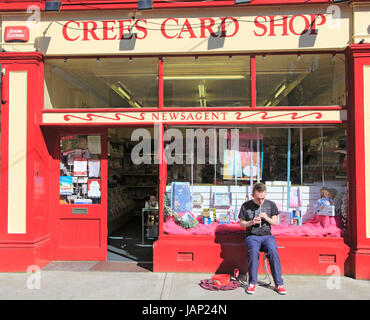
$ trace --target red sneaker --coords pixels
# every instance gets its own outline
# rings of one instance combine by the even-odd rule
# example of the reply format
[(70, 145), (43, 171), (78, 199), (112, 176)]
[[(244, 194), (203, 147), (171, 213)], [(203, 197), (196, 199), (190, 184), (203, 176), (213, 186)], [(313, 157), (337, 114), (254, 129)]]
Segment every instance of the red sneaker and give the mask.
[(287, 291), (283, 285), (278, 285), (280, 286), (275, 285), (275, 289), (278, 293), (282, 295), (286, 295), (287, 293)]
[(255, 294), (256, 286), (256, 284), (249, 284), (247, 289), (246, 290), (247, 293), (250, 294)]

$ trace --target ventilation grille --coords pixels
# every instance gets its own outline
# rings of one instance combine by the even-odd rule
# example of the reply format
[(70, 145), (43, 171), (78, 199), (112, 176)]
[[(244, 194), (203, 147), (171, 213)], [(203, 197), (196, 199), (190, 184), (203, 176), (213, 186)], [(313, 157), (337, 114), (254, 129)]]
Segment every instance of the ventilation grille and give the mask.
[(333, 264), (331, 263), (336, 263), (336, 255), (324, 254), (320, 254), (319, 257), (319, 263), (328, 263)]
[(193, 252), (178, 252), (177, 256), (177, 260), (180, 261), (193, 261)]

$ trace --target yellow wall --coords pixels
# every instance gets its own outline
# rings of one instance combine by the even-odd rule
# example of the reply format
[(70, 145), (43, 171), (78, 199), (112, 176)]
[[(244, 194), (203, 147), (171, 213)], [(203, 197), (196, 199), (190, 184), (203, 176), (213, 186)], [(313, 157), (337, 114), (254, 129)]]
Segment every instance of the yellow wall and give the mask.
[(8, 180), (8, 233), (26, 233), (26, 176), (27, 172), (26, 167), (27, 155), (26, 157), (27, 149), (27, 71), (11, 71), (9, 74), (9, 157)]
[(369, 24), (370, 18), (370, 5), (368, 4), (355, 4), (353, 7), (353, 40), (352, 38), (353, 43), (357, 43), (363, 39), (365, 44), (370, 42), (370, 28), (369, 30), (370, 22)]

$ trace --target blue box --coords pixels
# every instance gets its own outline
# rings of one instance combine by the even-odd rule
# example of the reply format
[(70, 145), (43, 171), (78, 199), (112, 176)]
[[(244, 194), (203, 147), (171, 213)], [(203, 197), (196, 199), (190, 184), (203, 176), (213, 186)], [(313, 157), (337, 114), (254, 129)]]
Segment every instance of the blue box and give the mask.
[(211, 223), (211, 218), (209, 217), (203, 217), (201, 218), (202, 224), (203, 224), (207, 225)]
[(188, 182), (172, 182), (171, 189), (171, 208), (176, 212), (183, 212), (192, 211), (191, 195), (190, 190), (190, 183)]

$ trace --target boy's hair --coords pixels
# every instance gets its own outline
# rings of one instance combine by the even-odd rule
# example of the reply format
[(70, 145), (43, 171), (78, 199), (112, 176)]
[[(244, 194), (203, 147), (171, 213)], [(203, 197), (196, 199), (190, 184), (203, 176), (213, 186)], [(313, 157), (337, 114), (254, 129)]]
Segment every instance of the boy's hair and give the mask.
[(266, 191), (266, 186), (262, 183), (256, 183), (255, 185), (254, 183), (253, 190), (252, 194), (255, 194), (256, 190), (258, 192), (262, 192)]

